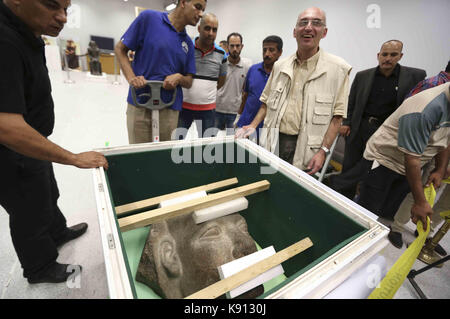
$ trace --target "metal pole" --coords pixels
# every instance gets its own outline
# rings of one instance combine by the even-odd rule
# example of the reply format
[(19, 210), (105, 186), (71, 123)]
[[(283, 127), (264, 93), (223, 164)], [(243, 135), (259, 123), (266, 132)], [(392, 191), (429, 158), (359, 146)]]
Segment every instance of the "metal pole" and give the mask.
[(444, 257), (429, 265), (417, 271), (411, 271), (411, 275), (414, 276), (415, 276), (434, 267), (438, 267), (439, 266), (450, 259), (450, 255), (448, 255)]
[(413, 287), (419, 295), (421, 299), (428, 299), (421, 289), (415, 281), (414, 278), (408, 278), (408, 279)]
[(415, 277), (421, 273), (426, 271), (434, 267), (437, 267), (450, 259), (450, 255), (446, 255), (448, 256), (444, 257), (437, 261), (417, 271), (415, 270), (411, 270), (408, 275), (407, 277), (413, 287), (419, 295), (421, 299), (427, 299), (426, 295), (423, 292), (415, 281)]
[(122, 84), (118, 81), (117, 68), (117, 59), (115, 53), (114, 56), (114, 77), (115, 81), (114, 79), (113, 85), (118, 85)]
[(75, 81), (70, 78), (70, 71), (68, 65), (67, 57), (65, 53), (64, 51), (64, 53), (65, 67), (67, 75), (67, 79), (64, 80), (64, 83), (71, 84), (75, 83)]

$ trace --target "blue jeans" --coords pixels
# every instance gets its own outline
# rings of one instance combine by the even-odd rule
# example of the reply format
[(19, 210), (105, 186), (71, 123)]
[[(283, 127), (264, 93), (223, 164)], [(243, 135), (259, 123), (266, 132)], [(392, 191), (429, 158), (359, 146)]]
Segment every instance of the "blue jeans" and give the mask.
[[(205, 132), (207, 129), (214, 128), (215, 120), (215, 109), (206, 111), (195, 111), (187, 109), (182, 109), (179, 115), (178, 124), (178, 128), (182, 128), (186, 129), (185, 134), (190, 127), (193, 121), (195, 120), (197, 127), (198, 133), (200, 138), (205, 136)], [(209, 129), (206, 137), (210, 137), (216, 135)], [(184, 139), (186, 136), (180, 133), (181, 134), (177, 134), (179, 139)]]
[(230, 114), (218, 112), (216, 112), (215, 127), (219, 130), (226, 130), (226, 134), (229, 135), (234, 135), (234, 129), (233, 124), (236, 118), (236, 114)]
[(220, 130), (223, 130), (227, 128), (233, 128), (233, 124), (236, 118), (236, 114), (230, 114), (218, 112), (216, 112), (215, 127), (216, 127)]

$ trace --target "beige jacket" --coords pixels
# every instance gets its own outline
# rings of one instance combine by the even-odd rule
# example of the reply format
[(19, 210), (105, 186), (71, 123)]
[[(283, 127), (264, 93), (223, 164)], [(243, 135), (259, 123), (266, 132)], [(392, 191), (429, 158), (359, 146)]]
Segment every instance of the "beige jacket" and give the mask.
[[(349, 88), (349, 74), (352, 67), (341, 58), (325, 52), (321, 49), (316, 68), (305, 83), (303, 88), (303, 103), (300, 130), (297, 141), (297, 145), (293, 161), (293, 165), (301, 169), (305, 169), (308, 163), (321, 146), (324, 137), (333, 116), (340, 115), (346, 118)], [(288, 95), (293, 77), (293, 64), (296, 57), (295, 53), (288, 58), (276, 62), (260, 99), (267, 107), (267, 112), (264, 121), (264, 128), (261, 133), (260, 144), (271, 152), (277, 154), (278, 132), (281, 120), (285, 112), (288, 100)]]

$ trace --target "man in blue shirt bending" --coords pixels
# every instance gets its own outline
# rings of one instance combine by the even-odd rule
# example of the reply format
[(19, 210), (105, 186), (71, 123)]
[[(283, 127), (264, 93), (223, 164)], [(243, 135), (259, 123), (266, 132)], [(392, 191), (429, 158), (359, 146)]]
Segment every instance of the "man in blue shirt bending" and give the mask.
[[(261, 103), (259, 99), (265, 86), (271, 72), (274, 64), (282, 54), (283, 41), (280, 37), (274, 35), (266, 37), (263, 41), (263, 62), (255, 64), (248, 71), (244, 85), (244, 91), (242, 95), (242, 100), (240, 108), (238, 112), (240, 116), (236, 126), (240, 128), (251, 123), (261, 107)], [(263, 126), (263, 121), (257, 126), (257, 136), (259, 136), (259, 129)], [(241, 129), (237, 134), (237, 135), (243, 132)]]
[[(164, 81), (161, 97), (164, 102), (170, 102), (174, 89), (178, 90), (175, 102), (171, 107), (160, 110), (159, 114), (160, 120), (160, 141), (170, 140), (172, 132), (176, 129), (183, 99), (181, 87), (188, 88), (192, 86), (192, 75), (196, 73), (194, 54), (194, 46), (185, 29), (186, 25), (195, 26), (199, 21), (206, 7), (206, 0), (179, 0), (176, 9), (169, 14), (151, 10), (145, 10), (135, 19), (116, 46), (115, 51), (122, 71), (129, 84), (137, 89), (144, 87), (147, 80), (153, 80)], [(129, 144), (152, 142), (152, 123), (151, 110), (135, 106), (131, 96), (131, 89), (128, 94), (127, 121)], [(135, 57), (132, 64), (129, 60), (127, 54), (129, 50), (135, 51)], [(146, 102), (138, 99), (139, 104)], [(138, 95), (143, 91), (137, 90)]]

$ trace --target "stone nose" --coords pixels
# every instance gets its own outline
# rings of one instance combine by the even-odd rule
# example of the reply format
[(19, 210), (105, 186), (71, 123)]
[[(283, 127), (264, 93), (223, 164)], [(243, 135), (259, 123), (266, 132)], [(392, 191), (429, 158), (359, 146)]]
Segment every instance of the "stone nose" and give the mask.
[(235, 260), (236, 259), (243, 257), (252, 253), (256, 251), (255, 244), (252, 238), (248, 235), (242, 233), (240, 234), (234, 234), (236, 235), (233, 239), (232, 256)]

